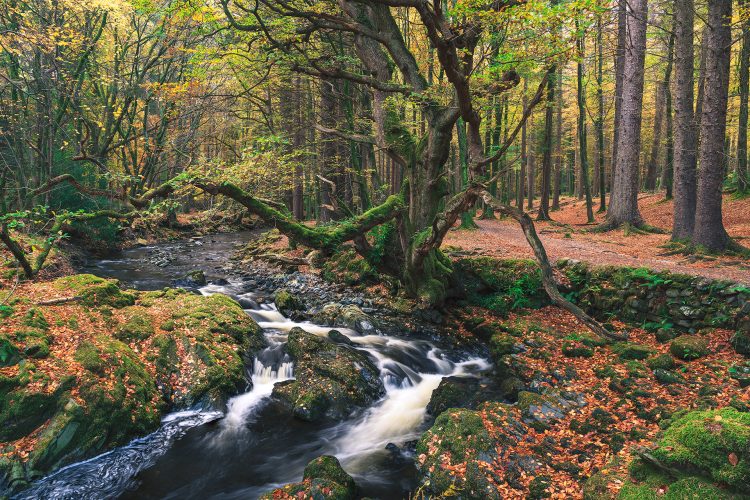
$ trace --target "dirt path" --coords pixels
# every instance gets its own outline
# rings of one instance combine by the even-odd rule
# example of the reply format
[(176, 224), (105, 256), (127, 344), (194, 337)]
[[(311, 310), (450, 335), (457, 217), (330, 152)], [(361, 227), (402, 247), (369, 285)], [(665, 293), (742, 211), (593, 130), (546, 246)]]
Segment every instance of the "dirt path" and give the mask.
[[(669, 235), (650, 234), (646, 235), (625, 236), (622, 230), (602, 234), (585, 232), (585, 214), (580, 203), (571, 202), (560, 211), (551, 214), (559, 223), (539, 223), (536, 228), (552, 262), (563, 258), (580, 260), (597, 265), (610, 265), (640, 267), (708, 277), (714, 279), (725, 279), (750, 285), (750, 260), (730, 257), (696, 259), (682, 255), (668, 255), (664, 246), (669, 240)], [(484, 255), (511, 258), (533, 258), (532, 252), (520, 228), (514, 221), (478, 220), (479, 230), (469, 231), (452, 231), (443, 244)], [(725, 222), (728, 232), (747, 247), (748, 243), (746, 234), (750, 220), (750, 202), (745, 200), (738, 202), (727, 202), (727, 216)], [(652, 224), (669, 229), (666, 224), (671, 216), (671, 203), (659, 203), (655, 196), (647, 196), (641, 201), (643, 217)]]

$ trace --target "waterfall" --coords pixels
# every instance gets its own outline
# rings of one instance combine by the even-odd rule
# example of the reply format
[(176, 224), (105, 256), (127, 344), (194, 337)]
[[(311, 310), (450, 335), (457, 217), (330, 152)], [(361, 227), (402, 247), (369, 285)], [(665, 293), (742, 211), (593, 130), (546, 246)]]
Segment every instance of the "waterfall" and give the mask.
[(256, 357), (253, 364), (252, 382), (253, 386), (250, 391), (230, 399), (227, 405), (227, 412), (221, 424), (227, 429), (239, 429), (245, 425), (249, 416), (259, 405), (265, 399), (271, 395), (275, 383), (293, 378), (293, 362), (285, 359), (275, 371), (273, 365), (266, 366), (261, 360)]

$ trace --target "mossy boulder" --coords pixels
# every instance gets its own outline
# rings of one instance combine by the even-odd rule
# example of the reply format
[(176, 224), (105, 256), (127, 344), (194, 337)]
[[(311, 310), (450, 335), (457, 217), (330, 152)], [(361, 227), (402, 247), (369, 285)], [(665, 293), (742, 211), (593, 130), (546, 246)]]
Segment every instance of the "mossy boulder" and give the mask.
[(670, 351), (676, 358), (687, 361), (694, 360), (705, 356), (709, 353), (708, 342), (706, 339), (696, 335), (684, 335), (674, 339), (670, 345)]
[[(502, 498), (496, 486), (498, 478), (490, 466), (497, 457), (497, 451), (499, 446), (513, 446), (528, 433), (528, 427), (522, 422), (517, 408), (503, 403), (487, 402), (475, 410), (452, 408), (440, 414), (431, 428), (419, 440), (416, 450), (417, 457), (416, 464), (421, 484), (420, 489), (426, 497), (439, 498), (449, 498), (454, 497), (467, 498), (498, 499)], [(465, 468), (454, 467), (465, 464)]]
[(24, 316), (23, 321), (23, 325), (28, 327), (37, 329), (43, 331), (47, 331), (49, 328), (49, 324), (41, 310), (37, 308), (30, 308)]
[(644, 360), (654, 354), (654, 350), (650, 347), (634, 343), (626, 342), (622, 342), (614, 345), (612, 349), (618, 356), (621, 360)]
[(564, 341), (562, 347), (562, 354), (567, 357), (574, 358), (589, 358), (593, 357), (594, 353), (593, 349), (587, 347), (576, 341)]
[(728, 369), (729, 376), (733, 379), (737, 380), (741, 388), (750, 387), (750, 362), (746, 362), (742, 363), (738, 363), (732, 366)]
[(514, 347), (518, 342), (516, 338), (506, 333), (500, 333), (492, 336), (490, 340), (490, 352), (493, 359), (498, 359), (506, 355), (512, 354), (514, 351)]
[(379, 375), (379, 370), (366, 355), (348, 346), (334, 343), (328, 339), (311, 334), (297, 327), (292, 329), (289, 334), (286, 349), (295, 362), (295, 373), (296, 379), (276, 384), (272, 394), (285, 403), (297, 418), (307, 421), (319, 421), (327, 418), (336, 419), (343, 418), (358, 409), (366, 408), (386, 393)]
[[(58, 306), (69, 309), (65, 314), (80, 321), (61, 321), (45, 326), (44, 315), (32, 308), (19, 319), (24, 329), (0, 336), (0, 348), (7, 343), (5, 362), (16, 365), (0, 377), (0, 441), (4, 441), (3, 461), (0, 465), (0, 481), (7, 481), (12, 491), (22, 488), (30, 481), (73, 461), (82, 460), (156, 430), (164, 411), (198, 405), (222, 408), (226, 400), (247, 386), (245, 365), (265, 343), (262, 331), (235, 301), (220, 295), (205, 297), (177, 290), (141, 293), (122, 292), (113, 282), (92, 277), (72, 277), (54, 282), (55, 287), (65, 282), (75, 289), (64, 292), (85, 298)], [(174, 324), (171, 332), (158, 329), (165, 317)], [(80, 328), (79, 334), (71, 338), (66, 328)], [(16, 449), (15, 440), (26, 437), (21, 448)], [(35, 359), (49, 355), (48, 359), (35, 365)]]
[(750, 325), (748, 325), (748, 329), (742, 329), (735, 332), (732, 336), (730, 342), (733, 347), (737, 353), (742, 354), (746, 356), (750, 356)]
[[(156, 381), (165, 399), (176, 407), (189, 407), (195, 405), (222, 407), (229, 397), (241, 391), (247, 384), (245, 366), (266, 343), (260, 328), (242, 309), (237, 302), (223, 295), (204, 296), (170, 290), (146, 293), (139, 301), (139, 307), (125, 310), (132, 318), (142, 318), (146, 311), (160, 318), (167, 318), (159, 327), (162, 332), (157, 333), (152, 325), (137, 331), (150, 332), (149, 357), (156, 367)], [(148, 309), (143, 309), (144, 302), (148, 304)], [(139, 319), (137, 325), (146, 324)]]
[(576, 397), (572, 394), (565, 398), (559, 391), (551, 391), (545, 394), (541, 394), (524, 391), (518, 393), (518, 401), (517, 405), (521, 413), (523, 422), (533, 428), (539, 431), (549, 429), (551, 425), (565, 417), (566, 413), (575, 408), (583, 405), (584, 401), (582, 397)]
[(5, 335), (0, 335), (0, 367), (12, 366), (18, 363), (21, 359), (18, 347)]
[(673, 357), (667, 354), (660, 354), (650, 358), (646, 360), (646, 364), (652, 369), (658, 369), (669, 370), (673, 369), (676, 365)]
[(304, 305), (298, 297), (285, 289), (278, 290), (274, 297), (274, 302), (278, 310), (285, 316), (289, 316), (295, 312), (304, 310)]
[(132, 306), (123, 310), (124, 322), (118, 327), (114, 333), (114, 337), (126, 343), (145, 340), (154, 334), (154, 330), (153, 321), (150, 315), (146, 312), (144, 308), (137, 306)]
[(478, 379), (471, 377), (466, 377), (453, 376), (443, 378), (438, 386), (433, 392), (426, 409), (427, 413), (431, 415), (436, 416), (450, 408), (467, 407), (473, 406), (480, 384)]
[(54, 287), (66, 293), (80, 297), (80, 303), (86, 306), (91, 307), (107, 306), (117, 308), (121, 308), (133, 305), (136, 297), (133, 293), (121, 291), (118, 280), (101, 278), (88, 274), (78, 274), (57, 279), (54, 283)]
[(750, 413), (742, 413), (733, 408), (725, 408), (718, 410), (694, 411), (674, 420), (666, 430), (656, 449), (651, 452), (658, 461), (668, 467), (707, 478), (726, 485), (741, 492), (750, 493)]
[(363, 334), (374, 334), (377, 330), (377, 322), (367, 314), (363, 312), (360, 308), (353, 304), (343, 305), (336, 303), (330, 303), (325, 305), (318, 311), (314, 315), (312, 320), (316, 323), (326, 325), (351, 329)]
[(271, 500), (281, 498), (304, 498), (334, 500), (351, 500), (356, 498), (357, 487), (353, 479), (341, 466), (338, 460), (333, 456), (325, 455), (312, 460), (305, 468), (302, 482), (290, 484), (263, 495), (261, 498)]

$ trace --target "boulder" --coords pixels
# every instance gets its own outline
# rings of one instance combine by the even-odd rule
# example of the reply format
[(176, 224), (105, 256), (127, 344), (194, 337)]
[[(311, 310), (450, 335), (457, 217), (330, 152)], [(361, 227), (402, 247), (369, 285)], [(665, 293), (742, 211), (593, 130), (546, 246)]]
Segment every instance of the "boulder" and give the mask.
[(288, 317), (294, 312), (304, 310), (304, 305), (301, 300), (286, 289), (282, 289), (277, 291), (274, 298), (274, 302), (279, 312)]
[(327, 418), (336, 419), (344, 418), (358, 409), (366, 408), (384, 395), (385, 391), (383, 384), (379, 377), (379, 370), (365, 354), (345, 345), (336, 344), (327, 338), (316, 336), (297, 327), (290, 331), (285, 349), (295, 362), (295, 379), (276, 384), (272, 394), (289, 407), (296, 417), (306, 421), (319, 421)]
[(709, 353), (707, 340), (697, 335), (684, 335), (674, 339), (670, 345), (670, 351), (672, 355), (682, 360), (689, 361), (697, 359), (705, 356)]
[(348, 328), (365, 335), (377, 333), (376, 321), (357, 306), (352, 304), (347, 305), (343, 305), (336, 303), (328, 303), (311, 318), (315, 323), (338, 327)]
[(350, 500), (356, 497), (357, 487), (352, 477), (345, 472), (336, 457), (325, 455), (312, 460), (305, 468), (302, 482), (289, 484), (265, 494), (260, 498), (270, 500), (281, 498), (304, 498), (338, 500)]

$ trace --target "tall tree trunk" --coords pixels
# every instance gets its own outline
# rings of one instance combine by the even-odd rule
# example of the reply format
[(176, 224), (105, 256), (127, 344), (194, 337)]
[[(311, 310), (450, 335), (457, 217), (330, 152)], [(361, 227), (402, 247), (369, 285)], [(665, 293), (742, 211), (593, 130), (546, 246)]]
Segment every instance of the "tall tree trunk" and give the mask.
[(641, 140), (642, 103), (644, 83), (644, 71), (646, 40), (647, 0), (634, 0), (628, 3), (631, 8), (627, 21), (628, 30), (622, 88), (622, 103), (618, 135), (618, 151), (610, 204), (604, 228), (615, 228), (627, 223), (639, 227), (644, 223), (638, 207), (639, 173), (639, 159)]
[(602, 29), (602, 16), (600, 13), (597, 18), (597, 97), (597, 119), (595, 125), (597, 136), (597, 170), (599, 174), (598, 179), (598, 192), (600, 199), (599, 207), (597, 212), (601, 213), (606, 211), (606, 183), (605, 160), (604, 125), (604, 105), (603, 82), (603, 52)]
[(527, 180), (528, 184), (527, 191), (527, 210), (532, 211), (534, 206), (536, 174), (535, 169), (535, 159), (534, 142), (533, 125), (529, 119), (530, 137), (527, 137)]
[(695, 245), (714, 251), (724, 251), (731, 242), (722, 222), (722, 186), (724, 174), (725, 141), (731, 46), (731, 26), (732, 0), (709, 0), (708, 24), (710, 28), (706, 35), (706, 72), (704, 78), (704, 97), (701, 121), (699, 152), (700, 174), (699, 172), (695, 226), (692, 241)]
[[(526, 176), (527, 163), (528, 159), (527, 152), (527, 124), (526, 122), (522, 124), (521, 137), (521, 147), (520, 170), (518, 178), (518, 189), (516, 195), (516, 205), (519, 209), (523, 209), (524, 196), (525, 192)], [(527, 79), (524, 77), (523, 90), (523, 108), (526, 109), (527, 103)]]
[(578, 50), (577, 73), (577, 87), (578, 121), (579, 150), (581, 169), (581, 181), (586, 200), (587, 218), (587, 223), (592, 223), (595, 221), (593, 213), (591, 192), (589, 182), (588, 172), (589, 168), (588, 163), (587, 133), (586, 114), (586, 105), (585, 92), (583, 80), (584, 72), (585, 42), (584, 34), (580, 33), (578, 17), (575, 18), (576, 29), (579, 33), (577, 41)]
[(675, 22), (675, 65), (674, 168), (673, 191), (674, 199), (672, 240), (683, 240), (692, 238), (695, 220), (696, 200), (696, 145), (694, 105), (694, 0), (675, 0), (674, 8)]
[(737, 142), (737, 188), (740, 193), (746, 193), (749, 187), (748, 178), (748, 99), (750, 92), (750, 20), (747, 0), (739, 0), (740, 15), (742, 20), (741, 24), (742, 38), (739, 66), (739, 95), (740, 99)]
[(617, 33), (618, 33), (615, 57), (615, 100), (612, 147), (612, 174), (610, 177), (610, 190), (614, 187), (617, 161), (619, 150), (619, 143), (618, 136), (621, 125), (621, 117), (625, 62), (625, 58), (627, 41), (627, 27), (628, 17), (626, 0), (618, 0)]
[(560, 200), (561, 180), (563, 165), (562, 136), (562, 112), (563, 104), (562, 81), (562, 67), (558, 68), (557, 83), (556, 118), (555, 147), (554, 168), (552, 210), (559, 210), (560, 206)]
[(537, 216), (537, 221), (550, 220), (549, 213), (550, 190), (551, 186), (552, 160), (552, 152), (554, 141), (554, 135), (555, 85), (557, 69), (549, 71), (549, 78), (547, 84), (547, 96), (545, 114), (545, 120), (543, 144), (542, 176), (541, 181), (540, 204)]
[(658, 84), (656, 88), (655, 111), (653, 127), (653, 137), (649, 159), (646, 170), (645, 189), (652, 192), (656, 190), (657, 172), (657, 165), (662, 142), (661, 138), (664, 108), (664, 88), (662, 84)]
[(674, 32), (670, 35), (668, 47), (668, 64), (664, 84), (665, 107), (666, 123), (666, 155), (662, 179), (662, 185), (665, 189), (666, 195), (666, 199), (672, 199), (673, 195), (674, 142), (673, 127), (673, 108), (672, 99), (671, 78), (674, 55), (674, 41), (675, 37)]

